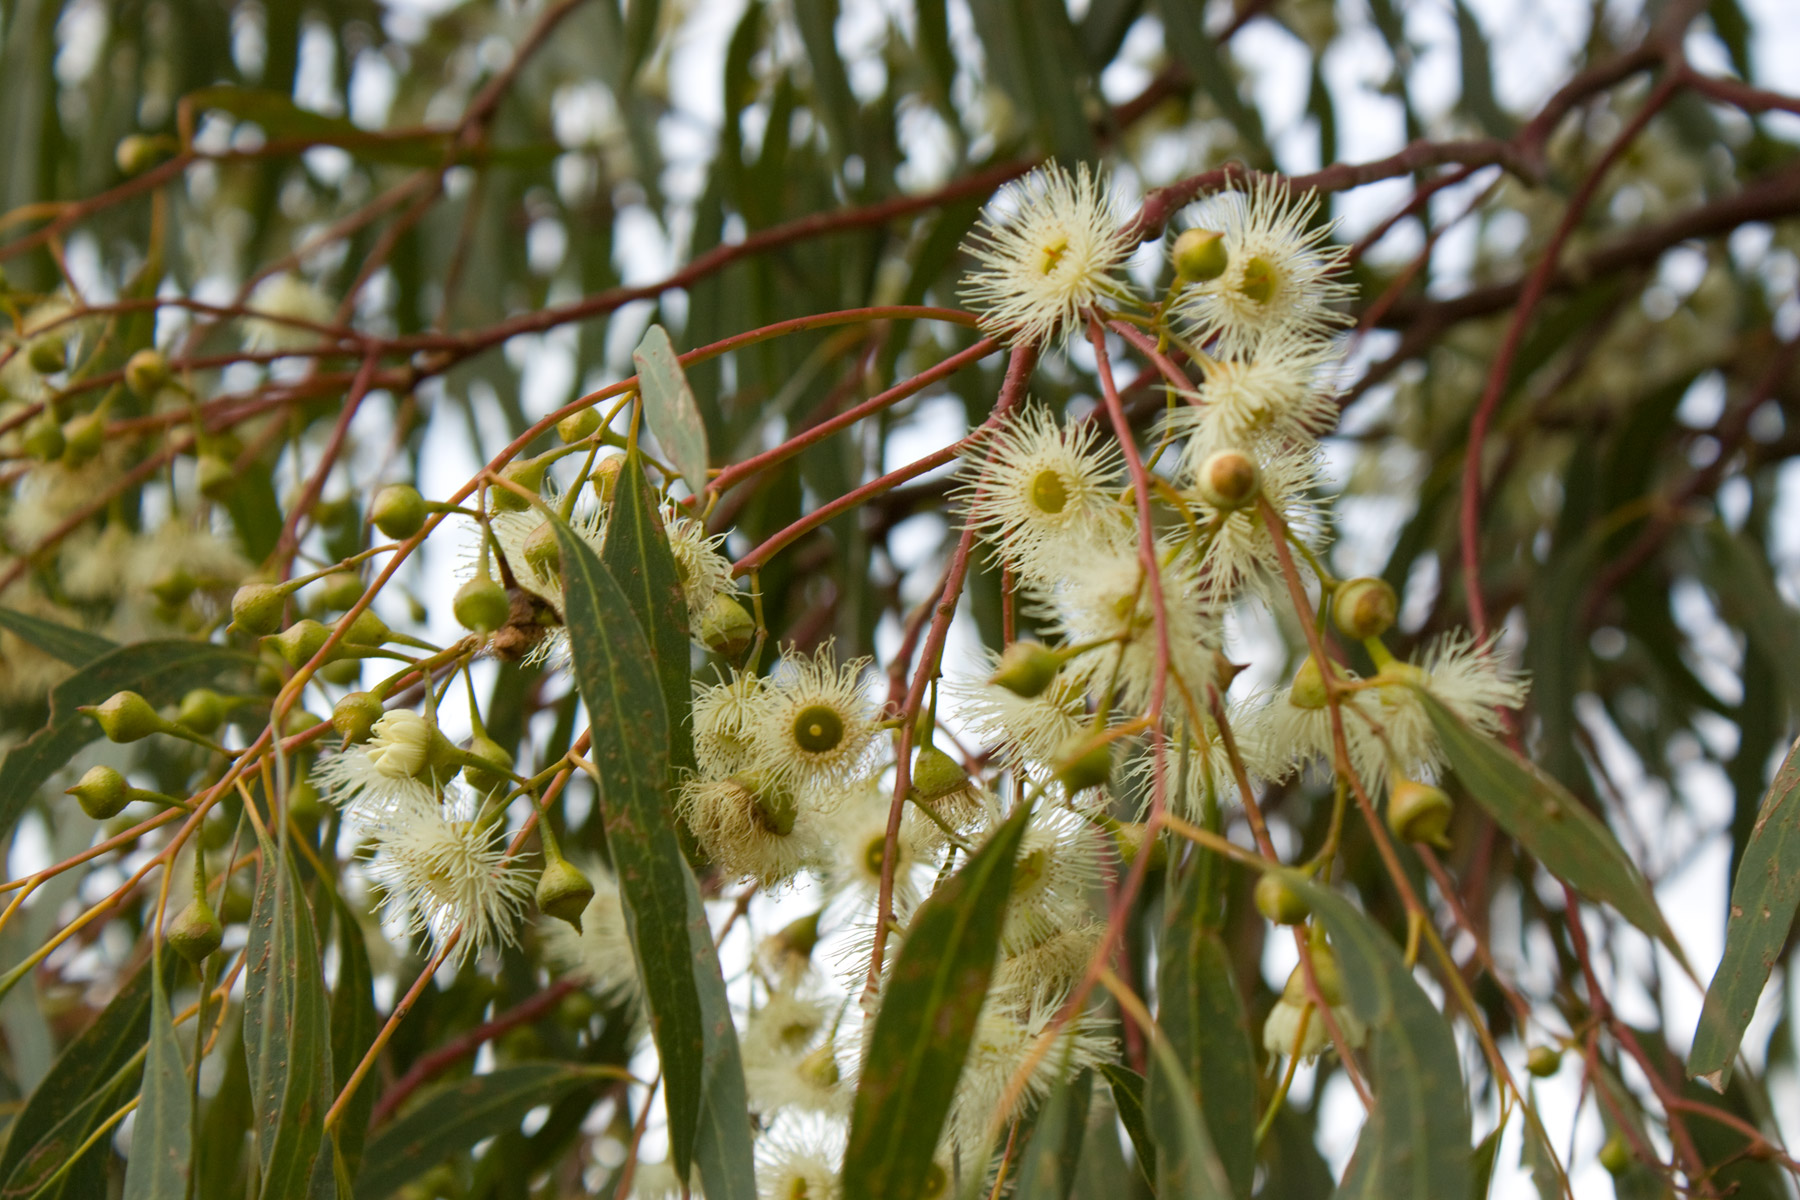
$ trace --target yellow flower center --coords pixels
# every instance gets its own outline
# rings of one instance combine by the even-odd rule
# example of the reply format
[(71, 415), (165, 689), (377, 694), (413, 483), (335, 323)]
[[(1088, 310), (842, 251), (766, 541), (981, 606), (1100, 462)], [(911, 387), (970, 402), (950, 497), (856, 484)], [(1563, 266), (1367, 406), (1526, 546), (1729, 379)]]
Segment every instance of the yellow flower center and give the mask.
[(1052, 467), (1041, 470), (1032, 478), (1029, 488), (1029, 502), (1041, 512), (1051, 515), (1059, 514), (1066, 508), (1069, 499), (1068, 488), (1061, 474)]
[(1040, 248), (1038, 267), (1042, 275), (1049, 276), (1055, 271), (1069, 247), (1069, 239), (1064, 236)]
[(881, 875), (885, 859), (885, 834), (872, 838), (866, 843), (861, 857), (865, 868), (871, 876), (877, 878)]
[(1276, 267), (1264, 257), (1256, 256), (1246, 262), (1239, 288), (1240, 293), (1258, 304), (1267, 304), (1279, 288), (1280, 278)]
[(841, 715), (828, 705), (815, 704), (806, 706), (796, 715), (792, 727), (793, 738), (800, 749), (813, 754), (825, 754), (835, 749), (842, 743), (845, 733), (845, 724)]

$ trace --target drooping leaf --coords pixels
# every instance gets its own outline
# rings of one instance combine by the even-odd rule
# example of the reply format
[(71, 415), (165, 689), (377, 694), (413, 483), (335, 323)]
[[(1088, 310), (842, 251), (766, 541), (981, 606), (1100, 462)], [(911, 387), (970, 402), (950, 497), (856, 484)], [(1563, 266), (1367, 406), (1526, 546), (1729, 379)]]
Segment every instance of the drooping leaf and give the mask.
[[(1557, 1166), (1553, 1150), (1547, 1145), (1540, 1131), (1541, 1127), (1526, 1115), (1522, 1117), (1522, 1138), (1520, 1163), (1528, 1172), (1541, 1200), (1560, 1200), (1563, 1195), (1562, 1178)], [(1534, 1088), (1527, 1088), (1526, 1104), (1534, 1109), (1536, 1104)]]
[(300, 1200), (308, 1195), (314, 1162), (321, 1149), (324, 1117), (333, 1097), (329, 1009), (312, 913), (287, 853), (258, 831), (262, 857), (252, 911), (247, 949), (242, 1030), (261, 1171), (261, 1200)]
[(594, 1085), (597, 1076), (583, 1065), (545, 1062), (504, 1066), (489, 1072), (425, 1089), (402, 1115), (382, 1129), (368, 1144), (364, 1167), (356, 1181), (355, 1200), (382, 1200), (424, 1172), (491, 1136), (518, 1128), (520, 1121), (536, 1106), (552, 1104), (584, 1085)]
[(1688, 1073), (1722, 1091), (1728, 1082), (1742, 1038), (1774, 966), (1782, 954), (1800, 904), (1800, 744), (1795, 743), (1766, 794), (1732, 888), (1724, 953), (1707, 991), (1687, 1064)]
[(1100, 1069), (1108, 1083), (1120, 1121), (1131, 1140), (1139, 1166), (1147, 1181), (1153, 1182), (1156, 1176), (1156, 1146), (1151, 1134), (1144, 1106), (1146, 1083), (1144, 1078), (1128, 1068), (1117, 1064), (1103, 1064)]
[(1454, 7), (1458, 37), (1462, 90), (1459, 106), (1491, 136), (1505, 138), (1514, 134), (1513, 123), (1499, 104), (1495, 93), (1490, 47), (1478, 19), (1463, 0), (1456, 0)]
[(1092, 1094), (1092, 1073), (1084, 1070), (1069, 1078), (1059, 1078), (1038, 1114), (1035, 1127), (1021, 1159), (1019, 1179), (1014, 1192), (1016, 1200), (1068, 1200), (1076, 1181), (1078, 1165), (1087, 1128), (1087, 1116)]
[(1498, 1124), (1475, 1148), (1471, 1161), (1469, 1200), (1487, 1200), (1500, 1141), (1504, 1133), (1504, 1126)]
[(1447, 1021), (1417, 983), (1391, 939), (1340, 896), (1297, 872), (1283, 871), (1281, 878), (1302, 895), (1326, 926), (1339, 961), (1351, 1010), (1368, 1028), (1373, 1104), (1337, 1196), (1342, 1200), (1438, 1200), (1469, 1195), (1471, 1118), (1455, 1040)]
[(337, 146), (368, 161), (425, 167), (442, 164), (447, 146), (446, 133), (419, 128), (402, 134), (377, 133), (361, 128), (346, 118), (329, 116), (298, 106), (287, 92), (231, 86), (217, 86), (199, 90), (187, 97), (198, 114), (212, 109), (258, 125), (270, 139), (294, 139), (316, 144)]
[(1149, 1039), (1153, 1059), (1147, 1117), (1151, 1138), (1155, 1145), (1155, 1185), (1158, 1196), (1189, 1198), (1193, 1200), (1232, 1200), (1233, 1188), (1196, 1097), (1196, 1091), (1165, 1034), (1153, 1027)]
[(1262, 169), (1272, 167), (1274, 162), (1258, 109), (1244, 100), (1238, 89), (1237, 77), (1215, 39), (1206, 29), (1206, 4), (1201, 0), (1157, 0), (1156, 9), (1162, 19), (1171, 55), (1185, 67), (1242, 139), (1249, 165)]
[[(1208, 928), (1204, 916), (1206, 872), (1197, 863), (1189, 869), (1167, 911), (1159, 957), (1157, 1021), (1194, 1088), (1212, 1141), (1237, 1197), (1248, 1199), (1254, 1171), (1255, 1128), (1257, 1120), (1255, 1068), (1246, 1019), (1232, 974), (1229, 953), (1220, 936)], [(1151, 1111), (1167, 1103), (1166, 1090), (1174, 1085), (1152, 1064), (1149, 1082)]]
[[(333, 1093), (340, 1093), (376, 1036), (380, 1023), (374, 1004), (372, 970), (363, 933), (354, 913), (334, 891), (332, 895), (339, 963), (337, 981), (330, 998), (330, 1034)], [(325, 1175), (335, 1174), (334, 1159), (340, 1158), (353, 1179), (361, 1160), (371, 1111), (378, 1091), (374, 1086), (361, 1086), (342, 1113), (333, 1132), (336, 1146), (326, 1145), (315, 1167), (314, 1196), (324, 1195)]]
[(909, 1200), (922, 1194), (992, 974), (1015, 855), (1030, 811), (1022, 805), (958, 871), (941, 884), (916, 912), (889, 975), (853, 1106), (842, 1177), (845, 1200)]
[(124, 1200), (186, 1200), (190, 1169), (191, 1091), (162, 980), (164, 956), (152, 957), (153, 974), (147, 1053), (124, 1184)]
[(1800, 615), (1782, 599), (1764, 557), (1744, 539), (1715, 522), (1693, 538), (1704, 570), (1704, 577), (1716, 596), (1722, 616), (1743, 629), (1754, 651), (1777, 671), (1785, 691), (1790, 713), (1800, 712)]
[(1640, 930), (1663, 942), (1680, 961), (1686, 960), (1653, 897), (1647, 882), (1604, 823), (1559, 784), (1503, 746), (1476, 733), (1422, 688), (1417, 694), (1458, 778), (1477, 802), (1492, 815), (1499, 825), (1557, 877), (1590, 898), (1608, 903)]
[(13, 747), (0, 762), (0, 839), (6, 836), (39, 787), (72, 759), (80, 748), (101, 735), (97, 724), (76, 710), (78, 706), (98, 704), (120, 690), (137, 690), (153, 705), (173, 703), (190, 688), (213, 683), (232, 669), (254, 666), (254, 660), (241, 652), (203, 642), (172, 639), (142, 642), (115, 648), (89, 661), (51, 691), (49, 722), (24, 742)]
[(0, 606), (0, 629), (13, 634), (37, 649), (73, 666), (80, 666), (116, 648), (117, 644), (103, 637), (67, 625), (33, 616)]
[(705, 425), (695, 399), (666, 330), (653, 323), (632, 355), (638, 373), (645, 417), (652, 432), (694, 494), (699, 495), (706, 487), (709, 456)]
[(670, 725), (650, 645), (623, 590), (592, 550), (559, 519), (553, 525), (560, 547), (574, 675), (590, 720), (593, 760), (600, 774), (600, 804), (636, 960), (645, 989), (653, 1035), (662, 1064), (672, 1159), (681, 1173), (697, 1160), (707, 1196), (731, 1200), (755, 1195), (748, 1106), (736, 1040), (711, 933), (694, 879), (682, 856), (668, 808)]

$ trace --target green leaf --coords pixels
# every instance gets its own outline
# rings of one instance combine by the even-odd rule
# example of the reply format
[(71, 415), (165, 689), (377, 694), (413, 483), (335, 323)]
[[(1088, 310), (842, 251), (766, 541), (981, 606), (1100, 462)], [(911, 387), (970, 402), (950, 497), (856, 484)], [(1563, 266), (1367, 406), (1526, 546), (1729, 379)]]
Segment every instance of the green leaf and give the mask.
[(991, 978), (1016, 853), (1030, 810), (1023, 804), (974, 855), (918, 908), (889, 974), (854, 1102), (842, 1174), (844, 1200), (912, 1200), (922, 1194)]
[(705, 426), (694, 396), (665, 329), (653, 323), (633, 353), (648, 426), (694, 494), (699, 496), (706, 486), (709, 455)]
[(1469, 1195), (1471, 1118), (1456, 1045), (1450, 1026), (1416, 981), (1392, 941), (1344, 899), (1297, 872), (1283, 870), (1280, 877), (1303, 896), (1326, 926), (1338, 957), (1351, 1010), (1367, 1025), (1374, 1103), (1337, 1196), (1342, 1200), (1438, 1200)]
[(811, 71), (814, 110), (828, 131), (833, 158), (840, 163), (857, 148), (852, 133), (859, 106), (850, 86), (845, 66), (837, 48), (836, 29), (840, 13), (837, 0), (796, 0), (792, 9)]
[[(1523, 1134), (1520, 1163), (1528, 1172), (1541, 1200), (1561, 1200), (1563, 1192), (1561, 1175), (1556, 1165), (1554, 1153), (1544, 1141), (1540, 1131), (1541, 1126), (1526, 1114), (1523, 1119)], [(1527, 1087), (1526, 1105), (1535, 1111), (1535, 1089)]]
[(152, 705), (171, 704), (192, 687), (213, 683), (230, 669), (254, 667), (256, 660), (241, 652), (203, 642), (173, 639), (141, 642), (113, 649), (90, 661), (51, 691), (49, 721), (29, 739), (11, 749), (0, 763), (0, 838), (5, 838), (39, 787), (69, 762), (80, 749), (101, 734), (97, 724), (76, 710), (77, 706), (98, 704), (119, 690), (139, 690)]
[(1143, 1076), (1119, 1064), (1104, 1064), (1100, 1068), (1110, 1087), (1116, 1112), (1132, 1143), (1139, 1166), (1147, 1182), (1154, 1182), (1156, 1167), (1156, 1145), (1151, 1136), (1144, 1105), (1146, 1082)]
[(197, 91), (187, 97), (197, 115), (210, 110), (224, 112), (242, 121), (254, 122), (269, 138), (338, 146), (369, 161), (426, 167), (443, 164), (447, 143), (447, 133), (421, 130), (398, 135), (366, 130), (345, 118), (333, 117), (299, 107), (287, 92), (217, 85)]
[(1724, 1091), (1744, 1033), (1776, 962), (1781, 958), (1800, 900), (1800, 742), (1796, 742), (1767, 791), (1733, 883), (1723, 957), (1708, 987), (1687, 1065), (1688, 1074)]
[(1150, 1134), (1156, 1146), (1156, 1192), (1161, 1197), (1181, 1197), (1190, 1200), (1231, 1200), (1234, 1190), (1203, 1117), (1194, 1085), (1187, 1076), (1168, 1039), (1158, 1027), (1149, 1030), (1152, 1065), (1148, 1114)]
[(66, 1162), (70, 1153), (90, 1134), (95, 1126), (137, 1090), (137, 1073), (143, 1061), (154, 982), (152, 967), (147, 963), (131, 976), (93, 1023), (65, 1047), (9, 1126), (4, 1147), (0, 1152), (0, 1194), (30, 1193), (30, 1181), (41, 1181)]
[(327, 996), (320, 968), (321, 958), (311, 911), (283, 842), (281, 850), (258, 830), (262, 858), (250, 922), (242, 1031), (248, 1069), (256, 1139), (260, 1156), (262, 1200), (297, 1200), (308, 1195), (314, 1160), (320, 1154), (324, 1116), (332, 1100), (331, 1045)]
[(1236, 74), (1214, 38), (1205, 28), (1206, 0), (1157, 0), (1156, 8), (1164, 26), (1164, 34), (1171, 56), (1185, 66), (1206, 96), (1211, 99), (1242, 140), (1248, 165), (1262, 169), (1272, 168), (1274, 162), (1258, 110), (1244, 101), (1238, 90)]
[(147, 1055), (124, 1184), (124, 1200), (186, 1200), (190, 1168), (191, 1090), (164, 989), (162, 963), (165, 955), (152, 958), (153, 972)]
[(1506, 1127), (1498, 1124), (1474, 1149), (1471, 1162), (1469, 1200), (1487, 1200), (1499, 1144)]
[[(1187, 1078), (1193, 1081), (1211, 1140), (1229, 1177), (1233, 1195), (1248, 1200), (1255, 1164), (1256, 1091), (1255, 1068), (1245, 1015), (1231, 969), (1229, 952), (1220, 936), (1207, 928), (1204, 918), (1206, 873), (1197, 862), (1186, 874), (1175, 902), (1168, 906), (1159, 956), (1157, 1020)], [(1167, 1103), (1166, 1090), (1175, 1085), (1153, 1065), (1149, 1080), (1152, 1112)]]
[(1507, 749), (1473, 731), (1422, 688), (1416, 693), (1442, 744), (1452, 767), (1469, 792), (1507, 833), (1534, 855), (1551, 873), (1590, 898), (1611, 904), (1637, 928), (1665, 943), (1680, 962), (1686, 959), (1656, 904), (1648, 884), (1606, 825), (1562, 786)]
[(747, 1098), (737, 1044), (710, 929), (696, 883), (681, 854), (667, 803), (670, 728), (650, 645), (623, 590), (592, 550), (559, 519), (553, 522), (560, 549), (575, 681), (589, 715), (593, 758), (600, 776), (600, 807), (663, 1072), (671, 1154), (679, 1173), (698, 1160), (706, 1195), (726, 1200), (755, 1195)]
[(1455, 0), (1454, 8), (1458, 35), (1462, 89), (1459, 106), (1491, 136), (1503, 138), (1512, 136), (1515, 131), (1513, 123), (1496, 100), (1489, 45), (1478, 20), (1463, 0)]
[(1757, 655), (1774, 666), (1782, 682), (1790, 713), (1800, 713), (1800, 617), (1781, 597), (1763, 555), (1745, 539), (1714, 523), (1706, 528), (1703, 536), (1694, 539), (1705, 570), (1704, 577), (1717, 599), (1720, 612), (1727, 620), (1743, 629)]
[(582, 1065), (543, 1062), (512, 1065), (424, 1090), (406, 1112), (387, 1126), (369, 1143), (363, 1171), (356, 1181), (355, 1200), (380, 1200), (431, 1168), (466, 1150), (483, 1139), (515, 1129), (534, 1107), (552, 1104), (580, 1087), (596, 1083), (594, 1071)]
[(608, 516), (600, 562), (620, 588), (648, 643), (657, 674), (668, 720), (670, 765), (677, 773), (693, 769), (695, 763), (689, 714), (692, 697), (689, 631), (691, 619), (666, 530), (639, 454), (627, 454)]
[(1076, 1181), (1079, 1160), (1087, 1127), (1087, 1116), (1092, 1094), (1092, 1072), (1083, 1070), (1070, 1079), (1060, 1077), (1037, 1116), (1036, 1125), (1022, 1157), (1018, 1182), (1013, 1193), (1016, 1200), (1068, 1200)]
[(36, 649), (72, 666), (80, 666), (116, 648), (117, 644), (105, 638), (70, 626), (36, 617), (0, 606), (0, 629), (13, 634)]
[[(374, 1005), (372, 971), (363, 932), (352, 910), (332, 891), (339, 965), (337, 984), (330, 998), (330, 1034), (333, 1093), (340, 1092), (372, 1043), (381, 1023)], [(370, 1115), (378, 1089), (363, 1085), (346, 1106), (334, 1130), (337, 1157), (341, 1157), (352, 1179), (361, 1160)], [(331, 1195), (324, 1189), (324, 1177), (333, 1170), (333, 1153), (322, 1152), (315, 1167), (314, 1195)]]

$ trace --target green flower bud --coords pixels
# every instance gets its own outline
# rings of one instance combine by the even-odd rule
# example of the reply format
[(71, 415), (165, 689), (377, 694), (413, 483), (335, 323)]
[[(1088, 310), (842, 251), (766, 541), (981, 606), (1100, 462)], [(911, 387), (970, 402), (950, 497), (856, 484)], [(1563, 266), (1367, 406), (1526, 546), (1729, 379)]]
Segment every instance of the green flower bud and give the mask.
[(1110, 780), (1113, 764), (1110, 742), (1102, 740), (1097, 741), (1086, 734), (1076, 734), (1067, 740), (1060, 749), (1054, 775), (1070, 795), (1090, 788), (1102, 786)]
[(362, 675), (362, 661), (354, 657), (346, 657), (322, 665), (316, 673), (318, 678), (324, 682), (340, 686), (350, 686), (359, 682)]
[(1398, 598), (1393, 588), (1384, 580), (1374, 577), (1361, 577), (1344, 582), (1337, 590), (1332, 601), (1332, 617), (1334, 625), (1345, 637), (1358, 641), (1381, 636), (1394, 624), (1398, 614)]
[(310, 618), (303, 618), (276, 635), (273, 640), (280, 657), (290, 668), (297, 669), (307, 663), (322, 649), (332, 632), (321, 623)]
[(598, 460), (591, 469), (589, 483), (597, 499), (603, 504), (610, 503), (615, 494), (618, 480), (624, 466), (624, 457), (620, 455), (609, 455)]
[(28, 455), (42, 462), (50, 462), (62, 457), (66, 448), (66, 440), (62, 424), (58, 421), (53, 413), (47, 408), (24, 425), (21, 437), (21, 445)]
[(70, 419), (63, 426), (64, 448), (61, 456), (65, 464), (74, 467), (81, 466), (96, 457), (104, 446), (105, 438), (105, 415), (101, 410), (97, 410)]
[(1310, 907), (1302, 896), (1272, 872), (1265, 872), (1258, 880), (1253, 891), (1253, 900), (1258, 911), (1268, 920), (1279, 925), (1301, 925), (1310, 917)]
[(514, 787), (511, 771), (515, 759), (505, 748), (484, 734), (477, 733), (472, 740), (468, 752), (491, 766), (478, 766), (469, 762), (462, 769), (463, 779), (482, 794), (489, 795)]
[(303, 708), (292, 708), (287, 713), (282, 724), (282, 737), (291, 737), (304, 733), (321, 724), (326, 723), (326, 719)]
[(528, 566), (540, 576), (547, 579), (556, 579), (560, 574), (560, 548), (553, 525), (549, 520), (539, 524), (526, 539), (522, 547), (522, 554)]
[(742, 788), (751, 806), (751, 816), (764, 831), (774, 836), (785, 837), (792, 833), (798, 814), (797, 799), (791, 787), (759, 771), (733, 776), (733, 782)]
[(383, 715), (384, 707), (380, 699), (367, 692), (358, 691), (347, 695), (338, 701), (334, 708), (331, 720), (334, 728), (346, 744), (358, 744), (368, 740), (375, 722)]
[(224, 500), (237, 486), (237, 473), (232, 461), (220, 454), (208, 452), (200, 455), (196, 462), (196, 485), (201, 495), (211, 500)]
[(1629, 1147), (1623, 1136), (1615, 1130), (1599, 1150), (1598, 1161), (1607, 1172), (1616, 1178), (1625, 1174), (1632, 1166), (1632, 1155)]
[(75, 796), (85, 815), (96, 821), (108, 820), (117, 815), (130, 802), (132, 789), (122, 774), (111, 767), (96, 766), (89, 769), (75, 786), (66, 790), (65, 794)]
[(1439, 788), (1413, 780), (1397, 779), (1392, 786), (1388, 804), (1387, 823), (1394, 835), (1404, 841), (1430, 844), (1442, 850), (1451, 849), (1446, 834), (1453, 811), (1453, 803), (1450, 797)]
[[(550, 463), (546, 457), (511, 462), (499, 472), (502, 478), (532, 493), (538, 492)], [(504, 512), (519, 512), (527, 510), (531, 503), (524, 497), (507, 487), (493, 487), (489, 493), (489, 503), (494, 510)]]
[(28, 349), (28, 362), (33, 370), (44, 375), (54, 374), (67, 369), (68, 349), (66, 338), (60, 333), (48, 333), (32, 339)]
[(989, 682), (1004, 688), (1023, 698), (1031, 698), (1042, 694), (1050, 685), (1062, 664), (1061, 656), (1036, 642), (1020, 640), (1006, 647), (999, 659), (996, 670)]
[(1560, 1068), (1562, 1056), (1561, 1052), (1552, 1046), (1539, 1045), (1531, 1048), (1528, 1053), (1527, 1070), (1534, 1077), (1547, 1078), (1556, 1074)]
[(483, 634), (491, 633), (505, 626), (510, 615), (511, 605), (505, 588), (489, 576), (481, 574), (463, 584), (457, 591), (453, 599), (453, 615), (464, 627)]
[(561, 419), (555, 426), (558, 437), (565, 443), (575, 443), (589, 438), (600, 428), (601, 422), (599, 414), (591, 407), (580, 410)]
[(1177, 237), (1172, 250), (1172, 258), (1178, 279), (1186, 283), (1206, 282), (1218, 278), (1229, 266), (1229, 256), (1224, 244), (1222, 233), (1193, 227), (1185, 231)]
[(822, 914), (822, 909), (791, 922), (775, 934), (772, 940), (781, 953), (794, 956), (802, 960), (809, 960), (819, 941), (819, 927)]
[(234, 628), (253, 636), (264, 636), (275, 633), (280, 627), (288, 589), (277, 585), (255, 582), (241, 585), (234, 594), (231, 603)]
[(222, 725), (229, 711), (229, 702), (216, 691), (203, 687), (193, 689), (185, 694), (179, 704), (176, 717), (176, 723), (203, 735), (211, 735)]
[(924, 800), (933, 801), (953, 793), (967, 786), (969, 778), (962, 766), (949, 754), (933, 745), (926, 745), (919, 750), (914, 761), (911, 774), (912, 785)]
[(381, 618), (370, 609), (366, 609), (350, 622), (342, 641), (350, 645), (370, 647), (383, 645), (392, 635), (392, 631)]
[[(1310, 958), (1320, 994), (1328, 1006), (1337, 1007), (1343, 1004), (1345, 998), (1342, 973), (1334, 951), (1324, 944), (1315, 944), (1310, 947)], [(1307, 987), (1304, 963), (1296, 965), (1285, 984), (1282, 995), (1285, 1000), (1296, 1005), (1304, 1004), (1311, 998)]]
[(124, 369), (124, 379), (127, 387), (136, 397), (146, 400), (151, 399), (170, 379), (169, 369), (163, 356), (154, 349), (143, 349), (133, 354), (128, 360)]
[(425, 501), (416, 488), (406, 484), (395, 484), (383, 488), (377, 495), (370, 510), (370, 518), (377, 529), (386, 537), (396, 540), (404, 540), (417, 534), (424, 524), (427, 516)]
[(743, 652), (754, 638), (755, 626), (753, 618), (738, 601), (728, 594), (721, 592), (714, 597), (699, 622), (700, 641), (710, 649), (729, 658), (734, 658)]
[(1240, 451), (1233, 449), (1223, 449), (1214, 452), (1202, 462), (1196, 474), (1195, 486), (1202, 500), (1214, 508), (1223, 511), (1233, 511), (1252, 505), (1260, 493), (1260, 471), (1255, 461)]
[(1323, 675), (1319, 668), (1317, 659), (1309, 654), (1303, 661), (1290, 687), (1289, 702), (1296, 707), (1307, 709), (1324, 709), (1329, 702)]
[(146, 135), (133, 133), (121, 138), (115, 148), (115, 164), (124, 176), (135, 176), (155, 165), (164, 155), (163, 144), (160, 139)]
[(169, 607), (179, 606), (189, 599), (198, 586), (198, 581), (184, 567), (176, 566), (162, 572), (149, 586), (149, 590), (158, 601)]
[(218, 950), (222, 942), (224, 930), (219, 918), (203, 896), (197, 895), (178, 913), (166, 934), (166, 940), (185, 960), (196, 965)]
[(1121, 861), (1127, 866), (1134, 864), (1139, 853), (1149, 854), (1148, 869), (1159, 869), (1167, 864), (1167, 847), (1164, 839), (1150, 837), (1148, 826), (1141, 822), (1117, 822), (1111, 830)]
[(352, 607), (360, 600), (365, 589), (362, 580), (356, 573), (349, 571), (339, 571), (326, 576), (322, 583), (320, 598), (327, 608), (338, 611), (345, 611)]
[(98, 706), (81, 706), (79, 710), (95, 718), (108, 739), (116, 743), (128, 743), (137, 741), (156, 733), (166, 732), (173, 728), (172, 723), (163, 717), (139, 694), (133, 691), (120, 691)]
[(582, 931), (581, 916), (596, 893), (592, 883), (584, 873), (557, 853), (550, 858), (537, 884), (536, 901), (540, 911), (568, 923), (578, 933)]

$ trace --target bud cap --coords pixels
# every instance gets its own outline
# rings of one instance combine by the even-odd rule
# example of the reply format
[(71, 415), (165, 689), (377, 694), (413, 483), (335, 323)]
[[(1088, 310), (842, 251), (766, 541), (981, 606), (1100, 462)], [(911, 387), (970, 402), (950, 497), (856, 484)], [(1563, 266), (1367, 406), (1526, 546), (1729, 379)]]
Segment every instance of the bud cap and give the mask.
[(1041, 694), (1050, 686), (1062, 664), (1062, 658), (1051, 650), (1036, 642), (1021, 639), (1006, 647), (989, 682), (1004, 688), (1024, 698), (1032, 698)]

